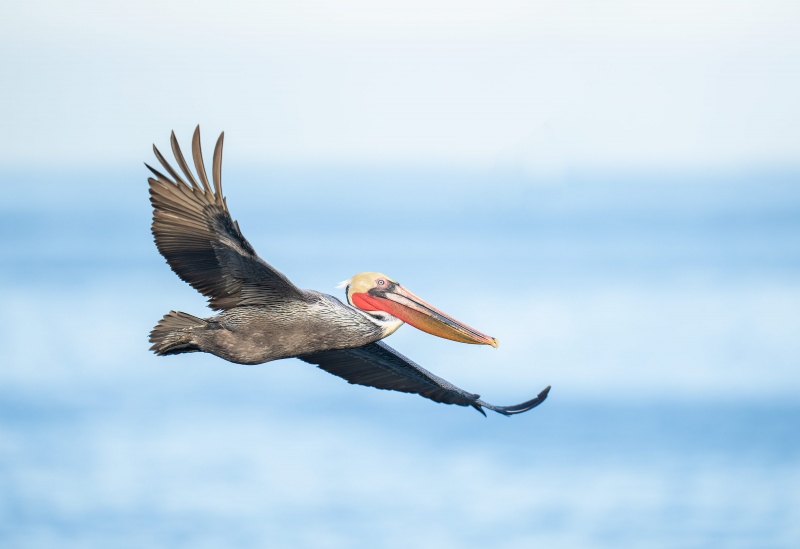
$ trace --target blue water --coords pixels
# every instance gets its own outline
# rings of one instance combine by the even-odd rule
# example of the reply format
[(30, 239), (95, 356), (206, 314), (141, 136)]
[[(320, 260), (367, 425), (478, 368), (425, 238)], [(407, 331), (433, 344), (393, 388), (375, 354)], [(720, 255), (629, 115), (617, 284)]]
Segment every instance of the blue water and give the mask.
[(336, 293), (335, 283), (363, 270), (382, 270), (436, 305), (501, 340), (499, 350), (453, 344), (404, 327), (388, 342), (442, 376), (498, 405), (519, 402), (552, 384), (549, 401), (522, 417), (482, 417), (472, 410), (432, 403), (417, 397), (353, 386), (294, 359), (257, 367), (234, 366), (202, 354), (157, 358), (147, 352), (148, 329), (170, 308), (204, 315), (203, 299), (171, 273), (152, 245), (144, 174), (125, 168), (104, 174), (2, 173), (4, 200), (0, 205), (2, 316), (0, 387), (0, 544), (4, 547), (599, 547), (800, 547), (800, 246), (800, 187), (795, 173), (756, 171), (740, 174), (595, 176), (577, 173), (556, 184), (540, 184), (513, 173), (472, 174), (442, 169), (249, 168), (237, 173), (233, 167), (225, 182), (229, 205), (255, 249), (302, 286)]

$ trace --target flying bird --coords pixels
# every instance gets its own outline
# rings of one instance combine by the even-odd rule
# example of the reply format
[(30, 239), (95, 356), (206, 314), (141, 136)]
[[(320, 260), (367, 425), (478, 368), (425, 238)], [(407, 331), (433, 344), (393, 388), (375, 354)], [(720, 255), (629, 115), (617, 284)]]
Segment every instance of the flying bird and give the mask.
[(507, 416), (525, 412), (544, 402), (550, 389), (549, 385), (530, 401), (511, 406), (494, 406), (438, 377), (380, 341), (406, 323), (430, 334), (464, 343), (497, 346), (498, 341), (441, 312), (386, 275), (376, 272), (359, 273), (344, 283), (347, 304), (328, 294), (298, 288), (283, 274), (259, 257), (229, 213), (220, 182), (224, 132), (220, 136), (214, 149), (211, 183), (204, 168), (198, 125), (192, 139), (192, 157), (197, 177), (193, 175), (172, 132), (170, 145), (181, 174), (172, 167), (154, 145), (154, 154), (168, 176), (145, 164), (155, 177), (148, 178), (153, 213), (152, 230), (156, 246), (175, 274), (209, 299), (209, 306), (219, 313), (205, 319), (174, 310), (165, 315), (150, 333), (151, 350), (160, 356), (204, 351), (236, 364), (258, 364), (293, 356), (357, 385), (417, 394), (436, 402), (473, 407), (485, 416), (484, 408)]

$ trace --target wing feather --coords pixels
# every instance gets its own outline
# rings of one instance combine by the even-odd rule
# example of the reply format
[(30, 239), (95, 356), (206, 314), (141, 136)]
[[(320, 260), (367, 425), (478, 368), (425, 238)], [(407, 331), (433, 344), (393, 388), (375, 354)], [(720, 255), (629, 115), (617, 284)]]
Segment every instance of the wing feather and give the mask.
[[(206, 192), (213, 194), (207, 177), (202, 155), (202, 151), (200, 139), (199, 125), (195, 130), (192, 141), (192, 155), (197, 173)], [(218, 204), (221, 197), (221, 195), (214, 195)], [(224, 138), (224, 133), (220, 135), (220, 140)]]
[(177, 139), (173, 131), (171, 134), (170, 142), (173, 153), (179, 166), (191, 184), (193, 188), (198, 189), (200, 188), (189, 168), (179, 146)]
[(191, 172), (173, 132), (170, 139), (172, 151), (184, 178), (166, 160), (154, 145), (155, 156), (172, 179), (148, 165), (155, 178), (149, 178), (151, 201), (154, 208), (152, 230), (157, 247), (175, 273), (209, 299), (209, 305), (215, 309), (224, 309), (244, 305), (268, 305), (287, 300), (307, 300), (305, 293), (294, 285), (281, 273), (259, 257), (242, 234), (237, 222), (232, 219), (222, 193), (221, 178), (221, 165), (224, 134), (216, 142), (213, 159), (213, 189), (209, 182), (203, 163), (199, 127), (194, 132), (192, 147), (194, 163), (200, 184)]
[(215, 146), (213, 157), (212, 170), (212, 174), (215, 192), (218, 196), (221, 196), (224, 204), (225, 199), (222, 193), (221, 180), (221, 172), (222, 156), (224, 136), (224, 132), (222, 132)]
[(334, 375), (344, 378), (349, 383), (402, 392), (418, 394), (435, 402), (463, 406), (471, 406), (485, 415), (483, 407), (505, 415), (512, 415), (530, 410), (545, 400), (550, 389), (549, 385), (533, 399), (518, 405), (505, 407), (492, 405), (480, 400), (480, 395), (469, 393), (428, 371), (381, 341), (354, 348), (324, 351), (297, 357), (304, 361), (313, 364)]
[[(156, 147), (157, 146), (153, 145), (153, 150), (155, 155), (159, 162), (162, 166), (178, 184), (186, 185), (186, 183), (167, 161)], [(152, 171), (158, 175), (160, 174), (148, 166)], [(163, 176), (160, 178), (165, 179)]]

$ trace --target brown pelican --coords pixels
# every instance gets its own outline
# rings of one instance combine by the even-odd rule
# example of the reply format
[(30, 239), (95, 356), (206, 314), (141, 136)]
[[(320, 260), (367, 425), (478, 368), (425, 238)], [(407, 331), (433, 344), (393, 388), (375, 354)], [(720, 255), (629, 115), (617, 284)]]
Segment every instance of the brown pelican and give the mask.
[(507, 416), (528, 411), (545, 400), (549, 386), (531, 400), (514, 406), (494, 406), (430, 373), (379, 340), (393, 333), (405, 322), (433, 335), (460, 342), (498, 346), (498, 341), (458, 321), (436, 309), (387, 276), (376, 272), (359, 273), (344, 283), (347, 305), (331, 295), (300, 289), (256, 254), (227, 209), (221, 186), (221, 164), (224, 133), (219, 136), (214, 152), (212, 168), (213, 187), (208, 180), (203, 160), (198, 126), (193, 135), (192, 153), (197, 179), (192, 173), (172, 132), (170, 145), (183, 176), (177, 172), (154, 146), (154, 154), (170, 178), (146, 164), (155, 177), (149, 178), (151, 203), (154, 209), (152, 227), (156, 246), (174, 272), (182, 279), (208, 298), (210, 307), (221, 312), (207, 319), (171, 310), (150, 332), (151, 348), (158, 356), (203, 351), (235, 363), (256, 364), (294, 356), (355, 384), (417, 394), (439, 403), (472, 406), (484, 415), (483, 407)]

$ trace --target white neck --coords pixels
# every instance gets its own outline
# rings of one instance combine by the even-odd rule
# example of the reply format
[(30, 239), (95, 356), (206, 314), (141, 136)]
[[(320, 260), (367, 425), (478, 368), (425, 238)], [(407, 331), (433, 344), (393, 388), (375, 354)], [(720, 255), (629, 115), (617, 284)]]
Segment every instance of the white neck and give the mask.
[(381, 311), (361, 311), (370, 317), (373, 321), (381, 327), (383, 337), (390, 335), (396, 331), (404, 322), (398, 318), (388, 313)]

